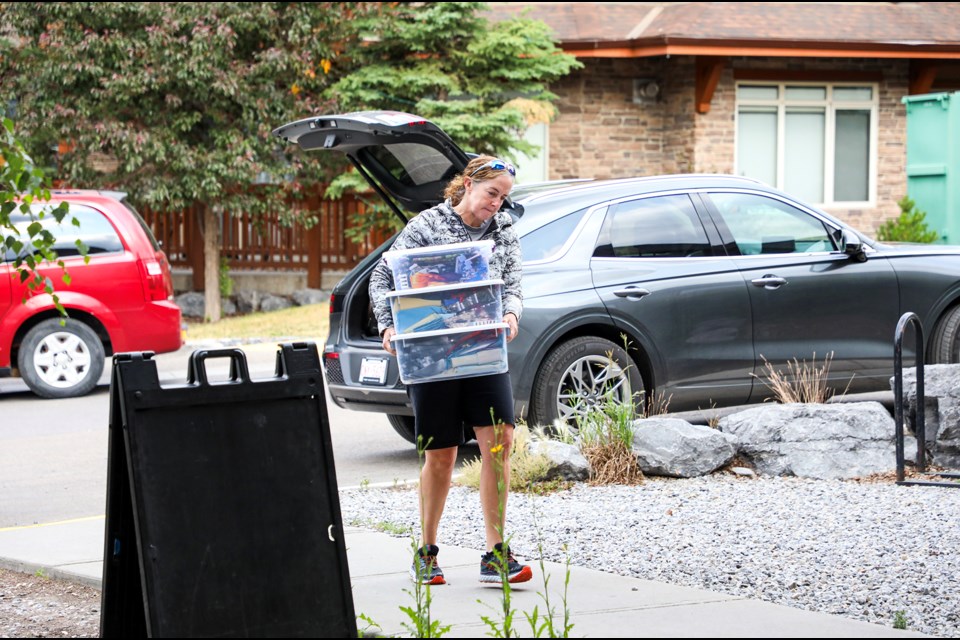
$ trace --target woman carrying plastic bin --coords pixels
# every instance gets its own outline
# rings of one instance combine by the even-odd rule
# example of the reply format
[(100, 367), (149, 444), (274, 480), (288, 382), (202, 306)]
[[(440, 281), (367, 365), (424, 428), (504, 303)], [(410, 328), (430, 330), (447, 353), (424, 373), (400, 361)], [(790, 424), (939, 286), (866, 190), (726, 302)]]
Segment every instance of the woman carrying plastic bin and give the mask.
[[(480, 499), (484, 518), (487, 549), (480, 562), (480, 582), (499, 583), (505, 574), (510, 583), (529, 581), (532, 576), (531, 567), (518, 563), (503, 538), (514, 421), (512, 386), (508, 373), (431, 381), (406, 385), (415, 416), (415, 432), (419, 446), (425, 449), (425, 460), (420, 479), (420, 510), (423, 538), (411, 566), (411, 577), (426, 584), (446, 584), (437, 560), (439, 523), (442, 516), (465, 427), (472, 427), (481, 451)], [(512, 164), (490, 156), (480, 156), (470, 161), (464, 171), (447, 185), (444, 202), (413, 217), (395, 241), (391, 251), (492, 239), (495, 248), (488, 264), (490, 278), (502, 279), (501, 301), (508, 342), (516, 337), (522, 309), (521, 274), (521, 248), (509, 215), (499, 210), (514, 185), (515, 170)], [(369, 290), (385, 351), (397, 355), (391, 339), (396, 333), (387, 294), (395, 289), (393, 274), (386, 260), (381, 260), (371, 275)]]

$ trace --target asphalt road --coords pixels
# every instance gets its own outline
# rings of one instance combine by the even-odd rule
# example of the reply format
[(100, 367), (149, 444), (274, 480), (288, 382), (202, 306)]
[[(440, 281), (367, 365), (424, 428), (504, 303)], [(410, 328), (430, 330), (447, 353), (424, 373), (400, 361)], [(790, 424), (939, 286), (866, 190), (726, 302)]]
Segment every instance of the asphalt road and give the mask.
[[(80, 398), (57, 400), (40, 399), (28, 391), (21, 380), (0, 379), (0, 528), (54, 522), (103, 514), (105, 510), (108, 449), (110, 361), (99, 386), (91, 395)], [(338, 408), (328, 399), (327, 405), (339, 488), (416, 480), (419, 472), (419, 462), (415, 449), (393, 431), (384, 415), (350, 411)], [(252, 379), (273, 376), (277, 344), (263, 343), (239, 347), (246, 353)], [(187, 363), (196, 346), (190, 346), (175, 353), (156, 356), (162, 385), (186, 380)], [(206, 372), (211, 380), (227, 379), (227, 359), (209, 359)], [(461, 461), (479, 456), (475, 444), (461, 447)]]

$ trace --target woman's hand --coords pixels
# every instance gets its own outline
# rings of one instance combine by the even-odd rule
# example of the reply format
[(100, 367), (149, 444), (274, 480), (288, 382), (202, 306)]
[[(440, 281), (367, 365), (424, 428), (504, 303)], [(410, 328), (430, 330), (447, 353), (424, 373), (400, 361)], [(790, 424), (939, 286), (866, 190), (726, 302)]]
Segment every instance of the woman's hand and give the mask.
[(382, 345), (385, 351), (386, 351), (392, 355), (396, 356), (396, 351), (392, 345), (390, 338), (397, 333), (393, 327), (389, 327), (385, 329), (382, 335)]
[(508, 313), (503, 316), (503, 321), (509, 325), (508, 329), (507, 340), (508, 343), (514, 339), (518, 334), (519, 329), (518, 326), (518, 319), (516, 315), (512, 313)]

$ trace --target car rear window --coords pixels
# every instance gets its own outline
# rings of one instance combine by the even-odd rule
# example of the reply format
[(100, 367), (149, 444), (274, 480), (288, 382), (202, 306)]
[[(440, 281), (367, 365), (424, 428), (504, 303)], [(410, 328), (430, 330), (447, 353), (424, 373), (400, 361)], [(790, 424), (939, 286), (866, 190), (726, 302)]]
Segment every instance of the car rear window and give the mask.
[(432, 183), (449, 181), (457, 172), (451, 161), (439, 151), (422, 144), (400, 143), (386, 146), (370, 147), (366, 152), (402, 185), (413, 187)]
[[(122, 252), (125, 248), (115, 228), (99, 211), (84, 205), (71, 204), (67, 215), (59, 224), (55, 218), (47, 214), (40, 220), (39, 216), (47, 207), (40, 205), (32, 207), (33, 217), (19, 213), (11, 214), (10, 220), (20, 233), (20, 239), (27, 245), (21, 253), (25, 254), (29, 249), (27, 227), (34, 221), (40, 222), (55, 238), (54, 249), (60, 258), (81, 255), (76, 243), (79, 238), (88, 248), (88, 255)], [(17, 256), (11, 251), (7, 251), (4, 257), (4, 262), (12, 262)], [(74, 219), (78, 222), (79, 226), (74, 223)]]

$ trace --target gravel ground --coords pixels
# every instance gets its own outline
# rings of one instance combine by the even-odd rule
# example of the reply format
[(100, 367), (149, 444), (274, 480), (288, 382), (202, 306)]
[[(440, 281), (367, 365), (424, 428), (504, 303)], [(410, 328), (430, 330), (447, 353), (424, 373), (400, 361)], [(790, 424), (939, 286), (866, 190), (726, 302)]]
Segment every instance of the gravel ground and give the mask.
[(9, 638), (42, 637), (97, 637), (99, 632), (101, 591), (91, 587), (41, 576), (16, 572), (0, 568), (0, 637)]
[[(650, 478), (640, 487), (578, 485), (546, 496), (511, 494), (507, 525), (517, 554), (529, 561), (537, 559), (542, 544), (545, 560), (563, 562), (568, 552), (572, 563), (629, 576), (706, 589), (891, 626), (898, 611), (906, 618), (908, 629), (943, 637), (960, 637), (960, 490), (896, 486), (889, 477), (864, 482), (811, 480), (794, 478), (739, 478), (724, 473), (690, 480)], [(99, 624), (100, 591), (79, 584), (0, 569), (0, 637), (97, 637)], [(344, 523), (389, 531), (417, 524), (416, 490), (370, 488), (341, 492)], [(453, 487), (441, 527), (442, 538), (479, 550), (483, 545), (478, 495), (473, 489)]]
[[(899, 611), (906, 619), (908, 629), (943, 637), (960, 637), (960, 491), (945, 488), (896, 486), (889, 477), (866, 482), (775, 478), (739, 478), (723, 473), (695, 479), (648, 478), (640, 487), (580, 485), (546, 496), (511, 494), (507, 524), (513, 550), (528, 561), (537, 559), (541, 542), (545, 560), (564, 562), (566, 549), (572, 563), (632, 577), (688, 586), (891, 626)], [(417, 493), (408, 489), (363, 489), (341, 494), (341, 506), (345, 523), (395, 531), (397, 526), (417, 525)], [(483, 548), (479, 499), (475, 490), (453, 487), (441, 525), (441, 538), (463, 547)]]

